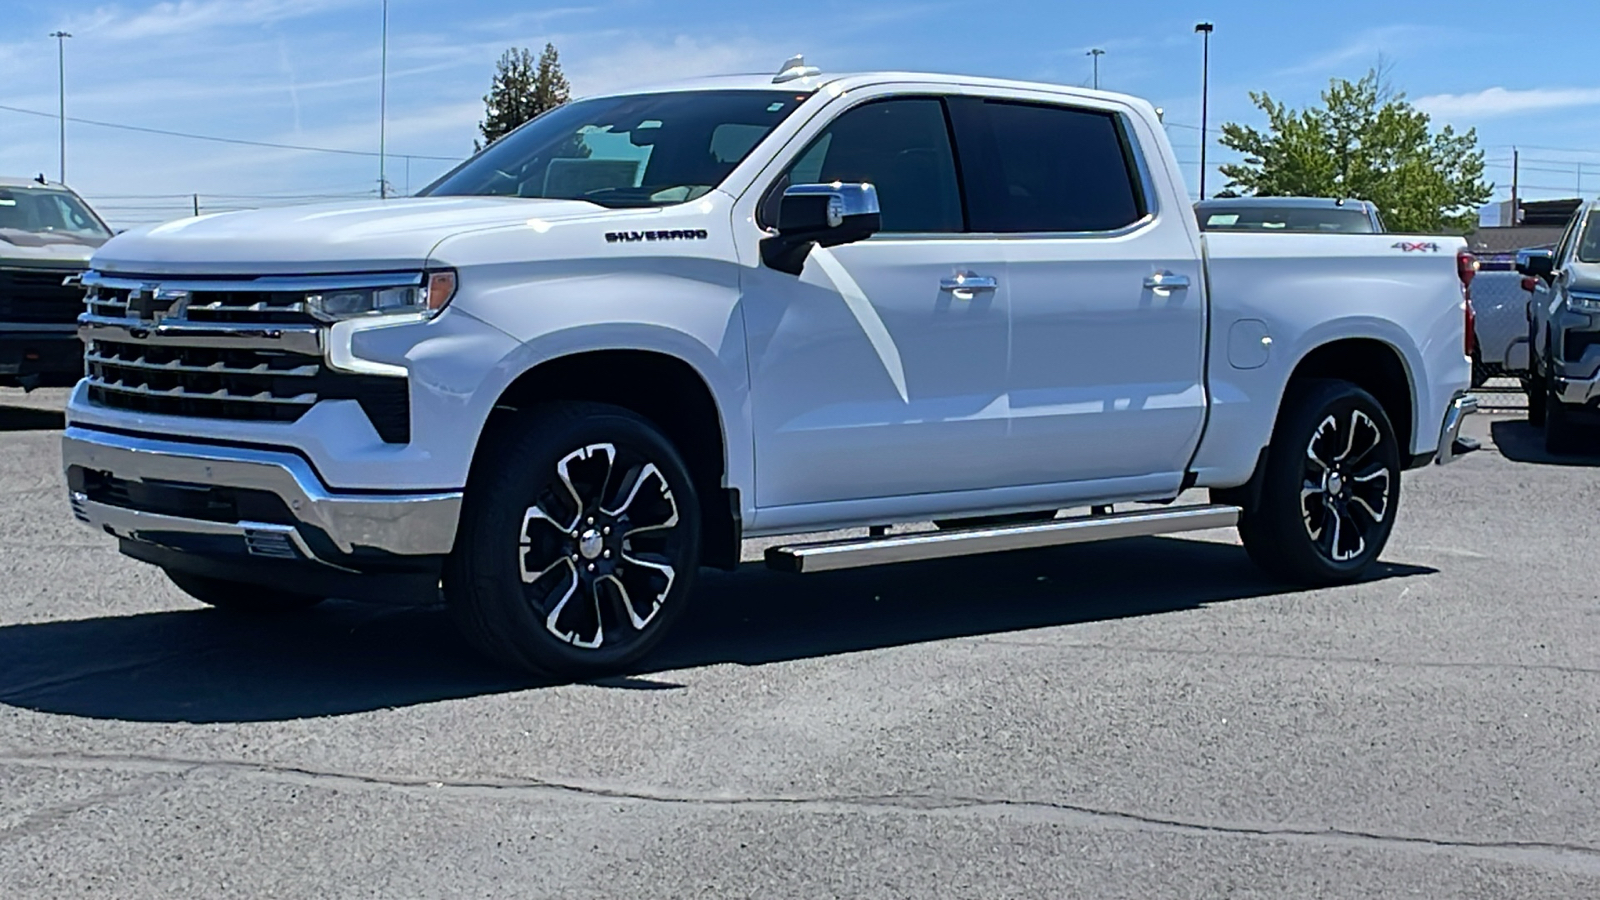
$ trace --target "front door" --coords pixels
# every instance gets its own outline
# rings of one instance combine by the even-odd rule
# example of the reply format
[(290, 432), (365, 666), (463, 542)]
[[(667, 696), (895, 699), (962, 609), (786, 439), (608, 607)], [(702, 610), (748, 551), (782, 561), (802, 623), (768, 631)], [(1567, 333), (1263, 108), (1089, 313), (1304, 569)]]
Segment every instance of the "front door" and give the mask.
[(1076, 483), (1082, 488), (1063, 499), (1176, 493), (1201, 434), (1206, 406), (1204, 371), (1206, 315), (1203, 274), (1189, 208), (1155, 210), (1133, 132), (1134, 118), (1115, 107), (972, 98), (951, 105), (968, 188), (972, 231), (994, 233), (1006, 248), (1008, 295), (1013, 323), (1006, 406), (1010, 424), (1004, 455), (1019, 483)]
[(878, 188), (884, 229), (878, 236), (852, 245), (813, 250), (799, 279), (761, 266), (746, 270), (744, 291), (756, 457), (756, 504), (766, 508), (983, 488), (1007, 483), (1006, 472), (984, 463), (1005, 438), (1004, 395), (1008, 340), (1008, 299), (996, 242), (971, 239), (965, 232), (965, 214), (943, 99), (935, 95), (869, 99), (836, 116), (810, 139), (767, 193), (760, 218), (770, 222), (783, 187), (799, 183), (870, 182)]

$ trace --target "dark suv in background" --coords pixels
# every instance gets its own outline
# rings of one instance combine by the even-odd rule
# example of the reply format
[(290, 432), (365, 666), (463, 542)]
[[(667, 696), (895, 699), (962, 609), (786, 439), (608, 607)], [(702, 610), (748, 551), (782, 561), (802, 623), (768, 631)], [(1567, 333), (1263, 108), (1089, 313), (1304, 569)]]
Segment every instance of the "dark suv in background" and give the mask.
[(66, 386), (75, 383), (83, 373), (83, 348), (77, 336), (77, 317), (84, 311), (83, 288), (65, 283), (86, 270), (92, 252), (112, 236), (112, 232), (79, 196), (61, 184), (0, 177), (0, 386)]

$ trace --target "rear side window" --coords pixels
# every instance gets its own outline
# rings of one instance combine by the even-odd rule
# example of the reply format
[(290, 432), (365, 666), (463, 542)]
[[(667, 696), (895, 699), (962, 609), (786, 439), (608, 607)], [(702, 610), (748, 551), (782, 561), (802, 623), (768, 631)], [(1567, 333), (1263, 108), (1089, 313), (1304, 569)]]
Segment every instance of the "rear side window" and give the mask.
[(792, 184), (844, 182), (869, 182), (878, 189), (883, 233), (942, 233), (963, 231), (963, 212), (955, 162), (942, 101), (935, 98), (905, 98), (871, 102), (844, 112), (806, 148), (764, 199), (761, 219), (765, 225), (774, 222), (783, 189)]
[(951, 104), (967, 184), (971, 231), (993, 233), (1064, 232), (1101, 232), (1117, 230), (1139, 221), (1148, 212), (1120, 119), (1114, 113), (1016, 102), (964, 100)]

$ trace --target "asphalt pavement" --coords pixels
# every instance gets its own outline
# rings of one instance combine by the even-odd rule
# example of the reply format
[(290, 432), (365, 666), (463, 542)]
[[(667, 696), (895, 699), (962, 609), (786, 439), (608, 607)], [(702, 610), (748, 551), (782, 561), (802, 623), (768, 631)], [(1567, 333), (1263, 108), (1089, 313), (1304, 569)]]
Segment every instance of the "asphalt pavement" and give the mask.
[(1485, 449), (1455, 465), (1409, 473), (1387, 561), (1368, 582), (1326, 591), (1283, 590), (1253, 569), (1230, 532), (1125, 541), (804, 577), (756, 567), (708, 577), (676, 634), (635, 673), (591, 684), (539, 685), (486, 668), (456, 637), (442, 611), (333, 603), (280, 620), (239, 620), (200, 607), (69, 517), (57, 462), (61, 392), (0, 392), (0, 898), (54, 897), (1112, 898), (1339, 897), (1540, 898), (1600, 896), (1600, 529), (1600, 458), (1552, 460), (1516, 412), (1468, 420)]

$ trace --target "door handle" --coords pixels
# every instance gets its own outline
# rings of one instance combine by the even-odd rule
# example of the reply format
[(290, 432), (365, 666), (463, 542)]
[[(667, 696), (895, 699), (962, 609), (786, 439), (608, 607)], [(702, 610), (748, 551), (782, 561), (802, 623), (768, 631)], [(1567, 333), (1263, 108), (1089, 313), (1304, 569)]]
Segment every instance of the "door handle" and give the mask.
[(997, 289), (998, 281), (996, 277), (979, 275), (969, 272), (962, 272), (941, 279), (940, 284), (941, 290), (951, 292), (955, 298), (963, 301), (973, 299), (976, 291)]
[(1186, 289), (1190, 286), (1190, 279), (1186, 276), (1168, 272), (1158, 272), (1147, 276), (1144, 280), (1143, 285), (1146, 289), (1157, 290)]

